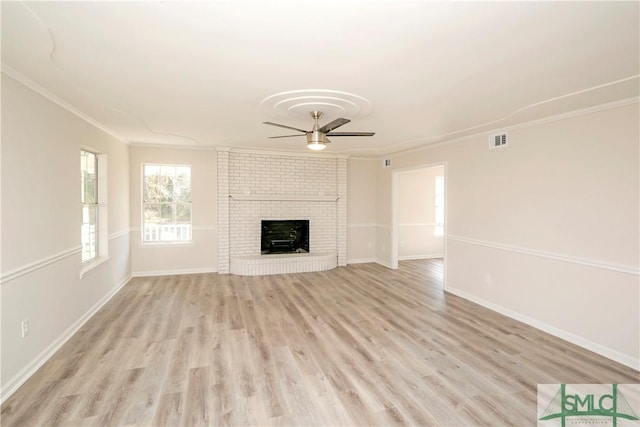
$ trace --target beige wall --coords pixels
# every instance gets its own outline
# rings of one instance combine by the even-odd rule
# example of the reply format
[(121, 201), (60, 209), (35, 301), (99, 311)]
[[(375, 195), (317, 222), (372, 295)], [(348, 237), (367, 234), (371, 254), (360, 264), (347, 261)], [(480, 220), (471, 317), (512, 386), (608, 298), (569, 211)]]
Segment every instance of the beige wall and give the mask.
[(374, 159), (359, 159), (349, 158), (348, 163), (348, 223), (347, 227), (348, 237), (348, 263), (371, 262), (376, 261), (376, 252), (375, 248), (376, 242), (376, 185), (375, 185), (378, 161)]
[(435, 177), (444, 177), (444, 166), (437, 166), (398, 173), (397, 225), (398, 229), (398, 256), (399, 260), (433, 258), (442, 256), (444, 251), (444, 237), (435, 235)]
[[(2, 214), (1, 218), (2, 236), (2, 294), (1, 307), (2, 341), (2, 391), (4, 397), (23, 381), (59, 347), (103, 303), (128, 280), (130, 274), (129, 253), (129, 157), (128, 146), (2, 73)], [(109, 259), (80, 278), (81, 263), (80, 246), (80, 147), (89, 148), (107, 155), (108, 197), (108, 233)], [(21, 321), (29, 318), (30, 334), (21, 338)]]
[[(486, 135), (393, 156), (393, 167), (397, 169), (441, 162), (447, 162), (447, 238), (446, 289), (529, 323), (627, 364), (638, 366), (640, 327), (638, 272), (639, 246), (639, 200), (638, 103), (602, 111), (510, 129), (508, 147), (489, 151)], [(390, 171), (385, 168), (378, 173), (379, 222), (388, 221), (386, 206), (391, 206)], [(386, 229), (378, 239), (378, 243), (389, 238)]]
[[(132, 238), (131, 239), (131, 263), (134, 276), (207, 272), (217, 271), (217, 235), (216, 231), (217, 215), (217, 171), (216, 152), (212, 150), (178, 149), (132, 146), (130, 157), (131, 188), (130, 193)], [(143, 245), (141, 229), (142, 208), (141, 203), (142, 185), (141, 180), (143, 163), (191, 165), (192, 171), (192, 242), (187, 244), (167, 244)]]
[[(380, 159), (348, 159), (348, 261), (392, 264), (392, 171), (447, 162), (447, 290), (550, 332), (629, 365), (638, 367), (640, 326), (638, 274), (639, 244), (639, 201), (638, 104), (512, 129), (508, 148), (488, 151), (486, 135), (392, 156), (393, 168), (382, 168)], [(3, 74), (2, 79), (2, 303), (2, 390), (5, 394), (25, 379), (135, 272), (139, 275), (215, 271), (217, 255), (216, 206), (217, 201), (216, 156), (215, 151), (128, 146)], [(183, 246), (141, 246), (141, 163), (190, 164), (192, 168), (194, 242)], [(90, 147), (108, 156), (109, 260), (80, 279), (79, 186), (79, 147)], [(32, 333), (24, 339), (20, 335), (20, 323), (28, 317)], [(408, 210), (400, 217), (409, 221), (417, 211)]]
[(379, 164), (377, 169), (378, 173), (376, 181), (377, 194), (376, 199), (376, 262), (387, 267), (391, 268), (392, 248), (392, 203), (391, 198), (392, 178), (392, 168), (389, 167), (385, 168)]

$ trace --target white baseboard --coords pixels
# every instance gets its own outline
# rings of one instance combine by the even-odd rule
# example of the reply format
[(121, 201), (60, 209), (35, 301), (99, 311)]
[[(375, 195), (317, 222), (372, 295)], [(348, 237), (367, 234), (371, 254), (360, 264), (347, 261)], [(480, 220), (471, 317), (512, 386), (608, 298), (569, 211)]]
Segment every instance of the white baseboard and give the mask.
[(111, 299), (122, 287), (128, 283), (132, 276), (131, 274), (124, 279), (93, 306), (39, 354), (4, 385), (0, 391), (0, 402), (3, 403), (62, 347), (87, 321)]
[(375, 262), (376, 263), (390, 269), (394, 269), (390, 263), (384, 260), (376, 259)]
[(636, 370), (640, 370), (640, 359), (624, 354), (610, 348), (586, 339), (582, 337), (514, 311), (497, 304), (490, 302), (461, 290), (456, 288), (446, 287), (445, 291), (499, 313), (557, 337), (586, 349), (594, 352), (602, 356), (627, 366)]
[(439, 253), (435, 254), (429, 254), (415, 255), (399, 256), (398, 259), (399, 261), (410, 260), (430, 259), (439, 258), (443, 258), (444, 254), (442, 253)]
[(212, 273), (216, 273), (217, 269), (213, 267), (206, 267), (204, 268), (183, 269), (167, 270), (160, 270), (140, 271), (132, 273), (132, 277), (146, 277), (159, 276), (182, 275), (193, 274)]
[(373, 258), (362, 258), (360, 259), (349, 259), (347, 260), (347, 264), (354, 264), (371, 263), (375, 263), (377, 259)]

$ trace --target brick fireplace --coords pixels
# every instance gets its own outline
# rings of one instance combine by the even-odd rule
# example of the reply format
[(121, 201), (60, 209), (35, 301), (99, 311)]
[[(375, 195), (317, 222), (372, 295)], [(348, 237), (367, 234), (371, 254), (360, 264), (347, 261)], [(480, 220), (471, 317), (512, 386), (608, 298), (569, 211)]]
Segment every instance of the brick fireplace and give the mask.
[[(325, 270), (340, 265), (346, 265), (347, 221), (347, 156), (312, 153), (287, 153), (232, 149), (218, 149), (218, 221), (219, 239), (218, 270), (219, 274), (268, 274)], [(290, 219), (309, 220), (309, 254), (261, 255), (261, 221), (266, 220), (285, 220)]]

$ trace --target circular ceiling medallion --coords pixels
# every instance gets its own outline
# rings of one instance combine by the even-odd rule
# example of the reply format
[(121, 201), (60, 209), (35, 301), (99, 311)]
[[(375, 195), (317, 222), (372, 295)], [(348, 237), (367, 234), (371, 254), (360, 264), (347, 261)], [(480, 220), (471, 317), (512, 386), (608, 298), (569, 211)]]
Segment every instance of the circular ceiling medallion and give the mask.
[(372, 103), (364, 97), (347, 92), (319, 89), (307, 89), (283, 92), (272, 95), (262, 100), (261, 105), (264, 114), (271, 117), (278, 117), (298, 119), (308, 121), (310, 112), (320, 110), (323, 114), (323, 121), (330, 121), (340, 117), (352, 119), (365, 117), (371, 113), (373, 109)]

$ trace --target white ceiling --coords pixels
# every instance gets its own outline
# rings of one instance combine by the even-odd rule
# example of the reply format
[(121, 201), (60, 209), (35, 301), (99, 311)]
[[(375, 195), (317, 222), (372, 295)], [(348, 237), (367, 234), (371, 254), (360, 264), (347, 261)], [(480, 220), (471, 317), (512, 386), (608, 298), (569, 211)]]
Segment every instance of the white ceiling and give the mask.
[(639, 2), (507, 2), (335, 1), (235, 1), (199, 2), (2, 2), (2, 69), (25, 82), (31, 82), (85, 114), (122, 139), (132, 143), (239, 147), (306, 151), (305, 138), (267, 139), (271, 136), (293, 133), (285, 129), (263, 125), (262, 121), (273, 121), (309, 130), (313, 124), (306, 112), (318, 108), (327, 112), (321, 125), (342, 115), (353, 120), (339, 131), (376, 131), (375, 137), (335, 138), (327, 151), (356, 155), (378, 155), (457, 137), (506, 127), (515, 123), (639, 96)]

